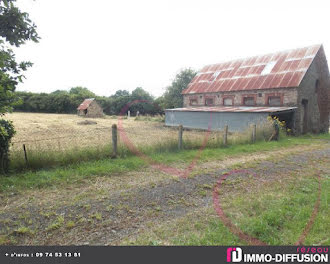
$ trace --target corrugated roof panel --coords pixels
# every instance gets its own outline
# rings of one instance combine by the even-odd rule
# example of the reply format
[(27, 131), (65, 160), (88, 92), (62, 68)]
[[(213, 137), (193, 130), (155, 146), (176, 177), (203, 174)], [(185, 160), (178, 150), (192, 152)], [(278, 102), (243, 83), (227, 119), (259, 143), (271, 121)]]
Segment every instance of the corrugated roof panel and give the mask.
[(314, 46), (308, 47), (308, 49), (305, 55), (305, 57), (310, 56), (315, 57), (316, 54), (321, 46), (322, 45), (318, 45)]
[(254, 89), (254, 85), (256, 81), (257, 81), (259, 77), (257, 76), (253, 76), (255, 77), (250, 78), (250, 80), (245, 87), (244, 90), (252, 90)]
[(229, 81), (226, 88), (226, 91), (230, 91), (233, 85), (236, 81), (238, 79), (229, 79)]
[(305, 55), (308, 49), (307, 47), (305, 48), (299, 49), (298, 52), (298, 56), (299, 58), (303, 58)]
[(209, 83), (200, 83), (198, 84), (197, 93), (203, 93), (206, 88), (208, 87)]
[(289, 85), (294, 73), (292, 72), (287, 72), (284, 76), (282, 80), (279, 85), (279, 87), (287, 87)]
[(246, 78), (241, 78), (240, 80), (239, 78), (233, 87), (232, 90), (242, 90), (245, 86), (246, 82)]
[(299, 58), (298, 53), (299, 55), (299, 50), (293, 50), (291, 51), (290, 51), (288, 55), (288, 59), (292, 59)]
[(216, 68), (219, 66), (216, 64), (212, 65), (211, 64), (211, 68), (210, 66), (209, 71), (216, 71)]
[(290, 82), (290, 86), (298, 86), (300, 83), (305, 74), (306, 73), (302, 71), (300, 72), (295, 72)]
[[(218, 92), (238, 89), (247, 90), (286, 87), (291, 87), (298, 86), (318, 51), (322, 45), (314, 45), (316, 46), (307, 47), (295, 50), (286, 51), (243, 59), (232, 61), (206, 66), (202, 69), (197, 77), (192, 80), (191, 84), (187, 89), (183, 91), (183, 94), (188, 93)], [(269, 70), (264, 71), (265, 67)], [(221, 72), (215, 74), (215, 72)]]
[(280, 84), (285, 75), (285, 73), (283, 74), (277, 74), (275, 75), (273, 80), (272, 81), (272, 87), (276, 88), (281, 86), (280, 85)]
[(267, 75), (265, 80), (263, 84), (263, 88), (267, 88), (271, 87), (272, 82), (274, 77), (275, 77), (275, 74), (270, 74), (268, 75)]
[(237, 70), (237, 68), (236, 68), (234, 69), (233, 69), (229, 71), (228, 72), (227, 78), (230, 78), (234, 77)]
[(300, 59), (298, 60), (292, 61), (290, 67), (289, 66), (289, 71), (294, 72), (295, 70), (296, 72), (301, 61)]
[(220, 79), (219, 84), (216, 91), (219, 92), (223, 90), (222, 87), (225, 86), (226, 86), (226, 82), (230, 81), (228, 80), (221, 80)]
[(288, 71), (292, 62), (293, 61), (284, 61), (281, 66), (281, 68), (277, 71), (280, 72), (284, 72)]
[(277, 60), (277, 62), (273, 68), (271, 72), (271, 73), (275, 73), (279, 72), (279, 71), (282, 66), (282, 65), (287, 57), (288, 54), (281, 54)]
[(243, 77), (247, 76), (251, 68), (252, 67), (246, 67), (244, 68), (243, 69), (242, 75)]
[(259, 89), (263, 88), (263, 85), (267, 77), (267, 75), (259, 77), (255, 83), (254, 84), (255, 89)]
[(311, 64), (313, 60), (313, 58), (304, 58), (306, 59), (302, 59), (300, 62), (299, 66), (297, 70), (304, 69), (308, 68)]
[(235, 76), (243, 76), (244, 69), (245, 70), (247, 69), (245, 68), (238, 68), (236, 72), (235, 71)]
[(215, 88), (218, 84), (218, 82), (216, 81), (213, 82), (212, 81), (206, 89), (206, 91), (211, 90), (209, 91), (214, 92)]
[(230, 74), (231, 70), (224, 70), (219, 76), (219, 78), (225, 79), (228, 78), (229, 74)]
[(225, 87), (228, 87), (228, 83), (230, 82), (230, 79), (224, 79), (222, 84), (221, 85), (217, 90), (218, 91), (227, 91), (223, 88)]

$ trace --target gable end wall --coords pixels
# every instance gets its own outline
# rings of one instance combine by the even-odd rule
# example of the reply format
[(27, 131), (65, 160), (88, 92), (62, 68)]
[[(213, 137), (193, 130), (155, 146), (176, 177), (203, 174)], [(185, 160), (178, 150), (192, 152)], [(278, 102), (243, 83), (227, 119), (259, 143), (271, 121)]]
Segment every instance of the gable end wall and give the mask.
[[(304, 109), (302, 102), (303, 99), (308, 100), (307, 109), (307, 125), (306, 123), (307, 132), (317, 133), (322, 132), (327, 132), (329, 128), (329, 102), (328, 95), (330, 87), (329, 72), (327, 64), (325, 57), (323, 48), (321, 48), (316, 56), (298, 88), (297, 106), (298, 108), (295, 114), (295, 129), (298, 134), (303, 133)], [(319, 82), (318, 88), (316, 90), (316, 85), (317, 79)]]

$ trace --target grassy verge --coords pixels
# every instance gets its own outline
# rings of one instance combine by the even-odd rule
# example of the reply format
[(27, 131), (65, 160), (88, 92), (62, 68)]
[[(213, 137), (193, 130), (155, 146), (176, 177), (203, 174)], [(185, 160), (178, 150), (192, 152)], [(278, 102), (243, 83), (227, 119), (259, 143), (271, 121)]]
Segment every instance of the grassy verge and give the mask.
[[(231, 219), (232, 223), (239, 227), (243, 232), (259, 239), (270, 245), (293, 245), (297, 242), (312, 214), (318, 195), (318, 183), (315, 172), (320, 165), (329, 169), (328, 159), (321, 160), (316, 163), (307, 164), (301, 169), (288, 174), (279, 173), (272, 178), (262, 182), (262, 178), (258, 178), (240, 182), (235, 179), (227, 181), (219, 195), (225, 214)], [(135, 238), (123, 241), (122, 244), (139, 245), (242, 245), (247, 243), (231, 233), (218, 217), (213, 208), (210, 207), (186, 216), (180, 219), (151, 228), (141, 233)], [(307, 235), (304, 244), (313, 245), (329, 245), (330, 229), (328, 203), (330, 188), (329, 174), (321, 172), (322, 182), (321, 203), (314, 223), (311, 230)], [(230, 183), (235, 181), (235, 186)]]
[[(18, 173), (14, 173), (8, 177), (0, 176), (0, 191), (15, 191), (30, 188), (40, 188), (58, 185), (79, 182), (85, 179), (92, 178), (98, 176), (109, 176), (113, 174), (141, 169), (142, 167), (147, 166), (146, 162), (127, 151), (124, 158), (113, 159), (105, 158), (94, 161), (86, 161), (60, 167), (35, 171), (30, 171)], [(253, 144), (248, 144), (232, 145), (225, 148), (206, 148), (200, 153), (199, 162), (214, 160), (222, 160), (226, 158), (243, 154), (256, 153), (263, 151), (269, 151), (282, 148), (286, 148), (297, 145), (306, 145), (315, 143), (320, 139), (330, 139), (330, 135), (323, 135), (313, 136), (310, 135), (301, 137), (285, 137), (277, 142), (268, 142), (260, 141)], [(167, 164), (175, 164), (179, 162), (191, 162), (199, 153), (198, 149), (177, 151), (169, 149), (163, 151), (155, 149), (149, 149), (145, 148), (145, 153), (149, 154), (153, 160)]]

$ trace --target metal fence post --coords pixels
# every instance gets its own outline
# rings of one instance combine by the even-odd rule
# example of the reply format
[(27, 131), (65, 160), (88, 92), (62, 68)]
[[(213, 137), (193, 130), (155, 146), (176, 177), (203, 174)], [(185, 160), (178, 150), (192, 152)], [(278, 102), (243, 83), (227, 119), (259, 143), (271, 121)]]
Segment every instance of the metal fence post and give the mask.
[(23, 148), (25, 160), (26, 166), (28, 166), (28, 161), (27, 152), (25, 144), (23, 144)]
[(183, 126), (181, 125), (179, 125), (178, 140), (178, 149), (181, 150), (182, 148), (182, 142), (183, 130)]
[(225, 125), (224, 130), (223, 138), (223, 142), (224, 146), (227, 146), (228, 142), (228, 125)]
[(112, 158), (116, 158), (117, 156), (117, 126), (118, 125), (114, 124), (112, 126), (112, 147), (113, 149)]

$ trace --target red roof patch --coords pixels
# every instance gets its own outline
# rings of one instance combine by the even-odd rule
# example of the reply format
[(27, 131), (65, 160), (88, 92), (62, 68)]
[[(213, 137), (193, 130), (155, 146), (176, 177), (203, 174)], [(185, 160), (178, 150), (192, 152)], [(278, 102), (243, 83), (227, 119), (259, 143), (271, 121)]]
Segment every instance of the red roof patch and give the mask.
[(88, 108), (92, 101), (94, 101), (94, 98), (88, 98), (90, 99), (86, 99), (82, 102), (84, 103), (81, 103), (77, 109), (78, 110), (84, 110)]

